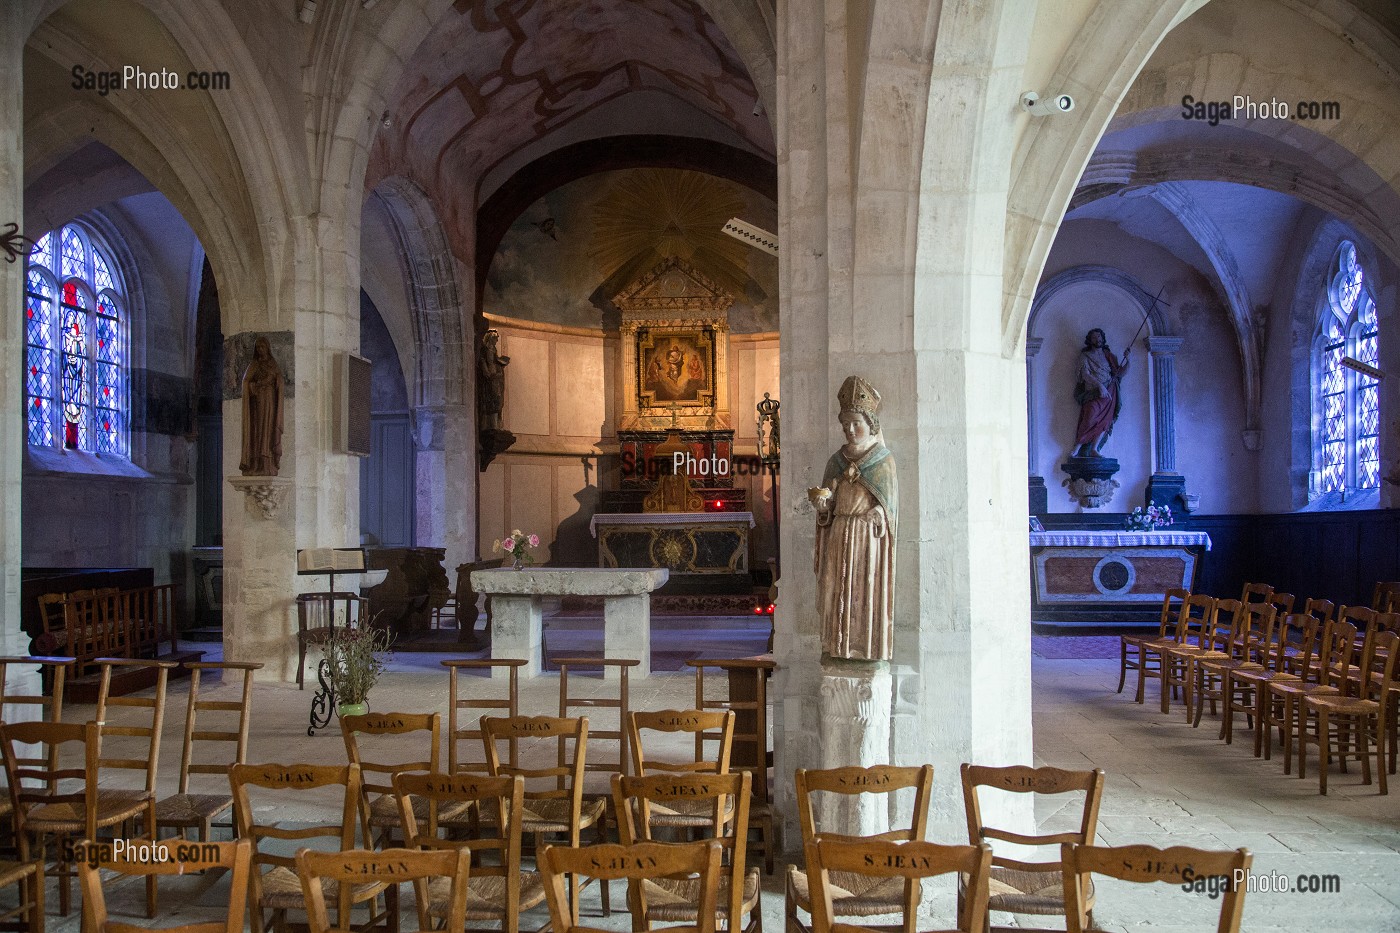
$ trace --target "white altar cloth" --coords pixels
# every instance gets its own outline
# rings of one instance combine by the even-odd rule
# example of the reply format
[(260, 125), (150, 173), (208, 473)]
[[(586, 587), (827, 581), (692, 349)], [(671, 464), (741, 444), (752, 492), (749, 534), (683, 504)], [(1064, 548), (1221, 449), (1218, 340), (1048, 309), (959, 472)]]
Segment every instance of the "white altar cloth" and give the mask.
[(1140, 532), (1117, 531), (1107, 532), (1074, 530), (1076, 531), (1029, 532), (1029, 547), (1110, 547), (1203, 546), (1208, 552), (1211, 548), (1211, 541), (1208, 533), (1185, 531), (1162, 531)]

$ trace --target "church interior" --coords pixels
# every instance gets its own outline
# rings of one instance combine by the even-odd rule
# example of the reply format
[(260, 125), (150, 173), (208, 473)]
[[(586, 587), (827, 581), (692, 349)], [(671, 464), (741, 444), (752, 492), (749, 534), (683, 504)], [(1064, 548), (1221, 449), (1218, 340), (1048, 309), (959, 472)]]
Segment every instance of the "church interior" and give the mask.
[[(1400, 929), (1400, 813), (1394, 802), (1400, 684), (1400, 289), (1400, 7), (1388, 0), (830, 0), (10, 0), (0, 6), (0, 280), (10, 314), (0, 320), (0, 690), (0, 749), (12, 793), (0, 801), (0, 914), (18, 899), (19, 929), (79, 930), (106, 911), (122, 923), (324, 924), (323, 895), (291, 840), (263, 831), (340, 820), (320, 849), (411, 848), (417, 819), (436, 842), (438, 810), (383, 771), (486, 775), (566, 761), (562, 731), (532, 758), (529, 730), (569, 728), (584, 794), (494, 819), (501, 869), (434, 862), (433, 922), (568, 927), (570, 904), (593, 926), (699, 920), (822, 933), (838, 920), (908, 914), (927, 924), (1140, 930)], [(725, 859), (683, 883), (624, 886), (550, 887), (555, 847), (650, 841), (655, 815), (631, 802), (647, 754), (723, 762), (685, 779), (721, 804), (672, 813), (673, 840), (730, 834)], [(229, 871), (136, 884), (111, 843), (171, 834), (218, 841)], [(195, 713), (234, 722), (198, 783), (234, 794), (216, 817), (156, 822), (157, 800), (189, 793)], [(948, 881), (852, 880), (834, 836), (861, 837), (867, 858), (928, 842)], [(64, 820), (20, 777), (63, 760), (75, 788)], [(709, 715), (703, 739), (672, 723), (646, 744), (627, 723), (663, 709)], [(836, 794), (821, 775), (851, 768), (902, 790)], [(399, 903), (379, 886), (356, 909), (397, 931)], [(483, 717), (519, 727), (502, 766)], [(103, 859), (73, 854), (72, 841), (102, 841)], [(372, 692), (351, 677), (361, 651)]]

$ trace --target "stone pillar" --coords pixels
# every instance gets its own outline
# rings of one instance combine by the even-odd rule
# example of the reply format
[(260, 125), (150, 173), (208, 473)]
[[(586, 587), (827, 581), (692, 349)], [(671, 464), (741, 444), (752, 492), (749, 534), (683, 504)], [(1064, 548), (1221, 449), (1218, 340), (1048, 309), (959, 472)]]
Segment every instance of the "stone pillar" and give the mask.
[(1043, 344), (1043, 338), (1028, 337), (1026, 343), (1026, 399), (1027, 421), (1028, 483), (1028, 511), (1033, 514), (1048, 512), (1048, 490), (1043, 476), (1039, 474), (1036, 435), (1038, 415), (1034, 375), (1034, 362)]
[[(632, 595), (607, 597), (604, 606), (604, 641), (606, 657), (634, 658), (640, 662), (629, 671), (630, 680), (650, 677), (651, 646), (650, 627), (650, 593)], [(604, 675), (609, 679), (620, 679), (619, 668), (607, 667)]]
[[(28, 655), (28, 639), (20, 628), (20, 591), (22, 560), (21, 500), (25, 429), (23, 365), (25, 338), (22, 315), (25, 262), (0, 262), (0, 368), (0, 437), (6, 439), (0, 445), (0, 650), (7, 655)], [(42, 231), (25, 231), (23, 208), (24, 165), (23, 160), (23, 48), (28, 31), (27, 4), (0, 4), (0, 225), (14, 222), (21, 231), (39, 235)], [(6, 687), (20, 693), (36, 693), (38, 686), (37, 672), (10, 667)]]
[(1175, 386), (1174, 359), (1185, 338), (1168, 336), (1149, 336), (1147, 340), (1152, 366), (1152, 379), (1154, 462), (1155, 468), (1147, 487), (1148, 505), (1167, 505), (1175, 509), (1181, 508), (1178, 498), (1185, 490), (1185, 479), (1176, 471), (1175, 440)]
[[(522, 658), (527, 661), (519, 670), (519, 676), (528, 679), (540, 675), (542, 659), (542, 599), (539, 595), (521, 594), (492, 594), (492, 621), (491, 654), (493, 658)], [(507, 669), (495, 668), (492, 677), (503, 678), (508, 676)]]
[(444, 547), (445, 566), (449, 574), (455, 574), (456, 567), (476, 560), (476, 515), (477, 471), (474, 450), (473, 418), (469, 406), (457, 404), (417, 406), (413, 412), (416, 485), (415, 543), (420, 546)]
[[(827, 769), (858, 765), (866, 767), (890, 763), (891, 724), (893, 711), (891, 670), (889, 663), (824, 658), (821, 665), (819, 705), (823, 734), (821, 768)], [(889, 830), (889, 800), (882, 795), (862, 794), (820, 794), (817, 826), (840, 827), (841, 832), (864, 836), (876, 835)]]

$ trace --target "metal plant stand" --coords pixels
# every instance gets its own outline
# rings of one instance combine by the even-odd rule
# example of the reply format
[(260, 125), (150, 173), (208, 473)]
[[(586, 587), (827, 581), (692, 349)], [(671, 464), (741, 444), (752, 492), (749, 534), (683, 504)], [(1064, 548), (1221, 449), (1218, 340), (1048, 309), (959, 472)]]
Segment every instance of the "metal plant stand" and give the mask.
[(336, 694), (329, 680), (330, 664), (328, 659), (322, 658), (317, 667), (317, 677), (319, 686), (312, 700), (307, 736), (314, 736), (315, 730), (327, 728), (336, 712)]

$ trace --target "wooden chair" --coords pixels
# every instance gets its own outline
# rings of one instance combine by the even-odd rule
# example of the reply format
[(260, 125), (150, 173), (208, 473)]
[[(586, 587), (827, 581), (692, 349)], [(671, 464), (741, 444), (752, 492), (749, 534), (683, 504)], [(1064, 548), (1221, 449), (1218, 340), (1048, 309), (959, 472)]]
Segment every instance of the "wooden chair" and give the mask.
[[(1011, 766), (1003, 767), (978, 766), (965, 763), (960, 767), (969, 843), (976, 844), (995, 839), (1021, 846), (1057, 846), (1066, 843), (1093, 845), (1105, 778), (1103, 770), (1069, 771), (1048, 767)], [(1062, 866), (1059, 861), (1027, 862), (994, 853), (991, 863), (989, 909), (1019, 914), (1054, 916), (1064, 913)], [(983, 820), (979, 794), (980, 786), (1007, 792), (1046, 795), (1084, 793), (1078, 831), (1027, 835), (986, 825)], [(1093, 893), (1089, 890), (1085, 910), (1092, 913)]]
[[(1228, 639), (1229, 653), (1224, 658), (1209, 652), (1199, 655), (1195, 660), (1194, 710), (1193, 727), (1198, 727), (1207, 700), (1214, 715), (1217, 700), (1225, 708), (1241, 708), (1251, 718), (1255, 706), (1252, 683), (1231, 680), (1231, 673), (1244, 670), (1263, 670), (1265, 660), (1272, 655), (1276, 615), (1271, 603), (1255, 603), (1240, 608), (1236, 613)], [(1220, 737), (1230, 744), (1233, 737), (1233, 720), (1228, 711), (1222, 718)], [(1242, 691), (1238, 696), (1232, 693), (1232, 688)]]
[(1316, 617), (1303, 613), (1293, 613), (1275, 622), (1273, 634), (1260, 661), (1237, 666), (1224, 671), (1224, 699), (1220, 737), (1228, 744), (1232, 744), (1235, 712), (1243, 713), (1254, 726), (1254, 757), (1260, 757), (1264, 740), (1268, 733), (1265, 713), (1263, 709), (1264, 685), (1272, 681), (1295, 677), (1286, 671), (1287, 649), (1293, 644), (1295, 634), (1305, 640), (1314, 640), (1318, 623)]
[(1266, 602), (1273, 607), (1280, 618), (1282, 618), (1293, 612), (1295, 603), (1295, 595), (1284, 592), (1274, 591)]
[[(118, 658), (99, 658), (100, 682), (96, 714), (104, 753), (99, 762), (102, 769), (136, 771), (142, 779), (142, 788), (115, 788), (99, 785), (97, 789), (97, 807), (102, 810), (110, 800), (111, 807), (119, 808), (135, 802), (149, 808), (146, 831), (148, 839), (157, 837), (156, 788), (168, 677), (170, 670), (179, 666), (175, 662)], [(155, 685), (153, 695), (111, 696), (113, 675), (119, 671), (138, 671), (148, 675), (154, 671)], [(126, 758), (110, 757), (114, 736), (142, 740), (136, 747), (137, 756)], [(111, 720), (115, 708), (138, 710), (130, 723), (120, 724)]]
[(1243, 587), (1238, 601), (1242, 604), (1249, 604), (1255, 602), (1268, 602), (1274, 591), (1272, 586), (1265, 584), (1247, 583)]
[[(657, 801), (670, 810), (682, 799), (705, 804), (710, 810), (709, 826), (702, 831), (726, 850), (729, 865), (718, 881), (718, 898), (714, 908), (716, 922), (724, 922), (729, 933), (761, 933), (762, 925), (759, 870), (746, 864), (748, 806), (751, 796), (752, 775), (745, 771), (726, 774), (661, 774), (645, 776), (613, 775), (614, 809), (618, 816), (619, 834), (624, 845), (652, 842), (653, 815), (651, 809)], [(629, 888), (629, 903), (633, 903), (634, 925), (647, 930), (656, 922), (695, 923), (704, 910), (694, 881), (652, 878)], [(648, 903), (639, 914), (634, 904), (639, 897)], [(732, 819), (724, 816), (732, 809)]]
[[(1319, 793), (1326, 795), (1329, 765), (1334, 756), (1345, 773), (1347, 757), (1359, 758), (1362, 766), (1364, 784), (1371, 784), (1370, 746), (1374, 748), (1380, 795), (1388, 794), (1385, 754), (1387, 742), (1394, 742), (1393, 724), (1388, 721), (1397, 665), (1400, 660), (1400, 633), (1382, 632), (1368, 639), (1368, 648), (1361, 667), (1364, 677), (1355, 696), (1342, 693), (1308, 695), (1304, 697), (1299, 724), (1299, 778), (1304, 776), (1307, 744), (1317, 744), (1319, 748)], [(1310, 720), (1315, 726), (1311, 737), (1306, 731)]]
[[(16, 906), (8, 909), (0, 908), (0, 930), (16, 930), (31, 933), (43, 933), (45, 918), (45, 873), (44, 859), (31, 857), (28, 834), (17, 827), (14, 836), (14, 858), (0, 860), (0, 887), (17, 886), (18, 898)], [(7, 775), (19, 773), (22, 764), (34, 763), (32, 759), (17, 760), (12, 766), (12, 746), (4, 737), (4, 725), (0, 722), (0, 740), (5, 750), (4, 762)], [(4, 795), (5, 813), (14, 814), (20, 812), (19, 785), (18, 777), (12, 777)], [(41, 765), (50, 765), (49, 772), (56, 771), (57, 749), (53, 746), (51, 755), (36, 762)]]
[(720, 863), (721, 847), (714, 841), (685, 844), (645, 843), (634, 845), (599, 845), (580, 848), (576, 847), (551, 846), (540, 855), (540, 866), (545, 885), (553, 933), (607, 933), (597, 928), (578, 925), (578, 900), (568, 896), (565, 878), (571, 883), (582, 874), (604, 883), (611, 880), (626, 880), (638, 894), (629, 901), (633, 914), (633, 930), (644, 929), (641, 918), (649, 914), (651, 905), (647, 898), (647, 882), (670, 881), (687, 884), (693, 890), (698, 909), (694, 924), (667, 927), (667, 933), (715, 933), (719, 882), (723, 870)]
[(1400, 582), (1377, 582), (1374, 588), (1370, 608), (1378, 612), (1391, 612), (1400, 610)]
[[(909, 825), (897, 827), (875, 838), (895, 842), (925, 841), (934, 767), (927, 764), (917, 768), (882, 765), (815, 770), (798, 769), (795, 776), (798, 815), (807, 870), (789, 865), (785, 888), (785, 926), (788, 933), (810, 933), (809, 928), (800, 921), (799, 909), (815, 917), (810, 871), (814, 856), (809, 850), (819, 834), (830, 840), (841, 838), (819, 827), (815, 795), (837, 795), (848, 798), (865, 793), (892, 795), (907, 789), (913, 791)], [(828, 918), (902, 913), (905, 917), (904, 933), (912, 933), (919, 899), (919, 884), (901, 883), (888, 878), (876, 880), (854, 875), (836, 874), (835, 879), (839, 892), (833, 892)]]
[[(157, 828), (175, 828), (182, 836), (192, 829), (198, 830), (198, 838), (204, 842), (210, 839), (214, 819), (233, 808), (232, 793), (190, 793), (190, 775), (218, 775), (222, 786), (226, 784), (228, 765), (246, 761), (249, 735), (253, 672), (264, 666), (259, 662), (186, 662), (191, 673), (177, 794), (156, 801)], [(220, 679), (229, 671), (242, 673), (242, 681), (238, 700), (208, 698), (200, 693), (205, 672)], [(196, 729), (197, 717), (201, 713), (236, 713), (231, 729)], [(233, 744), (232, 761), (225, 755), (218, 755), (214, 761), (195, 761), (196, 743), (209, 743), (221, 749)]]
[[(1093, 928), (1085, 896), (1092, 890), (1091, 875), (1098, 874), (1126, 881), (1146, 883), (1163, 882), (1180, 887), (1195, 882), (1234, 877), (1234, 873), (1247, 871), (1253, 862), (1251, 852), (1243, 848), (1232, 851), (1210, 851), (1185, 847), (1158, 848), (1142, 845), (1111, 847), (1066, 844), (1062, 848), (1061, 862), (1064, 866), (1064, 906), (1067, 922), (1067, 933), (1080, 933)], [(1238, 933), (1244, 904), (1244, 885), (1224, 884), (1219, 900), (1220, 908), (1216, 933)], [(1215, 903), (1199, 898), (1204, 903)]]
[[(693, 659), (685, 662), (696, 669), (696, 709), (732, 710), (735, 714), (730, 763), (732, 769), (743, 769), (752, 772), (754, 800), (750, 802), (750, 829), (758, 832), (757, 847), (762, 852), (765, 874), (773, 874), (775, 853), (774, 814), (769, 787), (772, 753), (769, 744), (767, 686), (769, 677), (776, 664), (770, 656), (732, 659)], [(705, 672), (711, 668), (724, 671), (727, 682), (727, 695), (715, 698), (707, 694)], [(697, 761), (704, 757), (703, 746), (705, 742), (719, 740), (718, 733), (708, 732), (696, 735)]]
[(217, 869), (231, 872), (224, 921), (206, 921), (159, 928), (170, 933), (242, 933), (247, 916), (247, 901), (252, 845), (248, 840), (206, 843), (194, 847), (181, 858), (181, 847), (167, 843), (167, 852), (171, 857), (162, 861), (125, 857), (135, 850), (126, 850), (120, 858), (108, 843), (88, 844), (95, 847), (79, 861), (79, 876), (83, 899), (83, 928), (86, 933), (130, 933), (135, 927), (126, 923), (109, 920), (104, 892), (113, 882), (109, 879), (104, 886), (100, 871), (114, 872), (119, 875), (141, 877), (182, 875)]
[[(564, 718), (580, 715), (579, 710), (602, 709), (617, 710), (617, 729), (598, 729), (590, 718), (589, 755), (586, 770), (591, 772), (626, 773), (629, 762), (627, 722), (630, 706), (628, 671), (641, 662), (636, 659), (571, 657), (556, 659), (559, 670), (559, 717)], [(604, 679), (609, 668), (616, 669), (618, 686), (617, 697), (582, 697), (569, 693), (570, 669), (580, 667), (601, 669)], [(617, 755), (605, 757), (597, 754), (599, 740), (606, 742), (616, 742)]]
[[(1260, 727), (1269, 730), (1279, 728), (1284, 752), (1284, 774), (1291, 773), (1294, 738), (1303, 698), (1312, 693), (1338, 692), (1330, 679), (1331, 669), (1339, 655), (1350, 659), (1355, 649), (1355, 626), (1348, 622), (1332, 621), (1324, 625), (1315, 647), (1310, 645), (1300, 660), (1300, 674), (1276, 677), (1265, 683), (1264, 719)], [(1272, 737), (1266, 736), (1264, 742), (1264, 758), (1271, 758)]]
[(1302, 612), (1315, 617), (1321, 622), (1325, 622), (1335, 617), (1337, 606), (1330, 600), (1318, 598), (1310, 598), (1305, 600)]
[[(319, 852), (303, 849), (295, 857), (296, 868), (305, 900), (310, 933), (349, 933), (364, 927), (352, 925), (352, 906), (357, 903), (356, 890), (372, 883), (395, 893), (400, 883), (413, 882), (416, 894), (415, 899), (420, 931), (439, 929), (430, 918), (428, 901), (429, 879), (445, 881), (443, 888), (445, 929), (454, 933), (463, 929), (467, 886), (470, 869), (470, 853), (466, 851), (427, 851), (398, 848), (379, 851), (355, 850), (337, 853)], [(330, 924), (327, 901), (333, 897), (337, 907), (337, 924)], [(398, 924), (396, 916), (390, 920), (390, 928), (397, 933)], [(390, 896), (390, 903), (396, 904), (397, 896)]]
[[(632, 754), (632, 774), (639, 775), (666, 773), (719, 774), (728, 773), (734, 718), (733, 711), (663, 710), (651, 712), (631, 712), (628, 718), (629, 747)], [(693, 735), (716, 732), (720, 735), (715, 754), (702, 760), (673, 761), (647, 756), (644, 734), (651, 732), (673, 735), (687, 733)], [(654, 826), (687, 827), (701, 827), (710, 824), (710, 815), (704, 806), (684, 801), (676, 801), (674, 808), (658, 803), (651, 807)]]
[[(467, 886), (465, 921), (499, 922), (502, 933), (517, 933), (521, 912), (537, 906), (545, 900), (545, 887), (539, 872), (521, 870), (524, 780), (521, 776), (495, 777), (433, 773), (399, 773), (393, 780), (407, 844), (410, 848), (460, 850), (468, 853), (474, 864)], [(480, 817), (466, 834), (456, 832), (457, 824), (443, 821), (442, 814), (468, 808)], [(446, 919), (447, 899), (440, 883), (429, 887), (429, 913), (435, 918)]]
[[(57, 873), (59, 877), (60, 914), (67, 916), (71, 900), (73, 839), (97, 840), (99, 830), (108, 829), (144, 815), (146, 838), (155, 838), (154, 799), (99, 793), (99, 780), (102, 775), (99, 724), (29, 722), (0, 725), (0, 743), (14, 810), (16, 839), (38, 843), (40, 861), (47, 862), (45, 840), (52, 835), (58, 844)], [(60, 762), (64, 746), (81, 746), (83, 767), (65, 768), (49, 762)], [(20, 759), (15, 746), (37, 744), (48, 746), (48, 754), (36, 759)], [(156, 909), (156, 878), (146, 877), (147, 917), (154, 917)], [(81, 781), (81, 791), (66, 787), (59, 782)]]
[(1176, 631), (1177, 644), (1162, 647), (1160, 654), (1161, 713), (1170, 713), (1170, 702), (1179, 687), (1186, 707), (1191, 708), (1191, 676), (1193, 672), (1192, 657), (1204, 652), (1213, 650), (1218, 622), (1217, 599), (1200, 594), (1194, 594), (1183, 601)]
[[(1189, 591), (1181, 588), (1170, 588), (1165, 592), (1159, 619), (1159, 626), (1156, 636), (1142, 635), (1120, 635), (1120, 677), (1116, 692), (1122, 693), (1128, 670), (1138, 670), (1138, 683), (1135, 702), (1144, 703), (1145, 678), (1160, 676), (1160, 668), (1145, 666), (1150, 650), (1147, 646), (1157, 649), (1161, 646), (1174, 643), (1175, 621), (1180, 610), (1180, 604), (1191, 595)], [(1154, 652), (1157, 656), (1160, 662), (1160, 652)]]
[[(360, 767), (362, 793), (371, 835), (378, 831), (378, 838), (371, 837), (374, 846), (383, 846), (403, 827), (392, 781), (396, 774), (415, 771), (440, 772), (440, 714), (385, 712), (340, 717), (340, 726), (349, 762)], [(380, 759), (374, 752), (384, 752), (385, 737), (419, 734), (426, 757), (405, 762), (400, 754), (391, 760)], [(445, 819), (460, 816), (468, 807), (462, 806), (440, 816)], [(415, 803), (419, 808), (427, 805)]]
[(309, 648), (323, 646), (337, 627), (357, 626), (367, 613), (368, 600), (352, 592), (312, 592), (299, 594), (296, 598), (298, 627), (297, 635), (298, 655), (297, 680), (299, 690), (304, 688), (306, 658)]
[[(263, 910), (271, 910), (277, 930), (284, 929), (287, 910), (306, 910), (307, 902), (291, 856), (264, 850), (269, 841), (290, 840), (301, 846), (305, 840), (319, 839), (338, 853), (354, 849), (357, 825), (367, 841), (369, 832), (362, 803), (360, 768), (356, 765), (335, 766), (304, 764), (231, 764), (229, 771), (239, 837), (253, 843), (253, 865), (250, 881), (251, 930), (260, 933), (267, 929)], [(336, 820), (311, 826), (283, 827), (279, 822), (257, 823), (248, 788), (258, 788), (279, 795), (333, 788), (340, 788), (340, 816)], [(357, 904), (375, 898), (384, 886), (368, 882), (353, 889), (352, 900)]]
[[(843, 933), (847, 931), (890, 929), (835, 922), (837, 895), (846, 891), (845, 881), (833, 881), (833, 877), (842, 879), (859, 878), (863, 887), (896, 885), (920, 892), (922, 879), (956, 873), (961, 893), (956, 930), (962, 933), (982, 933), (988, 922), (989, 881), (992, 857), (990, 845), (942, 845), (921, 841), (899, 842), (818, 836), (810, 848), (808, 866), (813, 888), (813, 933)], [(918, 902), (916, 895), (913, 905), (902, 910), (903, 929), (914, 931)]]
[[(66, 678), (76, 661), (72, 657), (14, 656), (0, 658), (0, 722), (12, 722), (29, 721), (35, 718), (47, 722), (61, 722)], [(9, 665), (31, 666), (36, 664), (40, 667), (41, 685), (51, 687), (50, 695), (11, 693), (8, 688)], [(7, 794), (0, 794), (0, 820), (9, 817), (12, 812), (12, 802)], [(37, 718), (21, 712), (11, 713), (6, 707), (38, 707)], [(43, 763), (29, 758), (19, 760), (24, 765)], [(57, 769), (57, 760), (47, 762), (51, 769)], [(49, 594), (60, 597), (60, 603), (63, 594)]]
[[(510, 718), (480, 717), (489, 771), (492, 776), (520, 775), (526, 782), (524, 808), (521, 823), (523, 832), (534, 836), (536, 857), (540, 851), (542, 837), (547, 834), (563, 834), (571, 847), (579, 845), (582, 831), (592, 828), (599, 843), (606, 842), (605, 823), (606, 805), (601, 798), (590, 798), (586, 804), (583, 794), (589, 727), (588, 718), (540, 717), (517, 717)], [(537, 760), (547, 751), (549, 742), (565, 751), (555, 756), (564, 763), (543, 767), (526, 765), (525, 760)], [(519, 745), (523, 751), (521, 764), (502, 763), (500, 752), (502, 744), (513, 750)], [(611, 914), (609, 889), (604, 881), (601, 896), (605, 916)], [(571, 885), (571, 896), (577, 897), (577, 883)]]
[[(524, 659), (448, 659), (440, 663), (449, 670), (448, 770), (454, 774), (466, 772), (489, 774), (489, 767), (484, 757), (479, 760), (464, 753), (463, 742), (468, 749), (479, 750), (483, 747), (484, 736), (479, 727), (480, 710), (496, 711), (508, 718), (519, 716), (518, 670), (528, 662)], [(484, 670), (493, 673), (498, 669), (508, 672), (506, 697), (470, 697), (461, 687), (459, 676), (469, 676), (469, 671)], [(510, 765), (517, 765), (517, 751), (512, 743), (509, 755)], [(496, 678), (473, 677), (473, 682), (496, 684)]]

